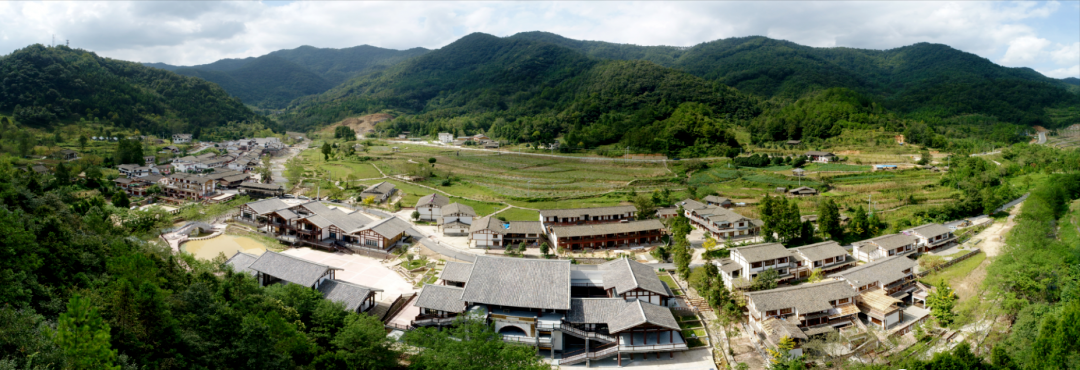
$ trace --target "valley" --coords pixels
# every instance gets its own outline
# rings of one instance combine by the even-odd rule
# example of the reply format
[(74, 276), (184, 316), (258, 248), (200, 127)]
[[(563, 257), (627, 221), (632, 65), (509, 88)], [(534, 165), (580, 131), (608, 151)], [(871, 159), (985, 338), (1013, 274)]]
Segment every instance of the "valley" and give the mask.
[(0, 217), (7, 230), (0, 243), (0, 368), (379, 368), (469, 368), (477, 360), (492, 368), (530, 369), (641, 366), (658, 369), (870, 369), (909, 368), (1053, 369), (1074, 367), (1080, 272), (1076, 268), (1080, 183), (1080, 93), (1073, 79), (1053, 79), (1027, 68), (1009, 68), (945, 45), (920, 43), (884, 50), (811, 47), (764, 37), (725, 38), (688, 47), (646, 46), (575, 40), (542, 31), (500, 36), (471, 32), (439, 48), (390, 49), (364, 45), (339, 50), (307, 46), (193, 66), (125, 62), (65, 46), (31, 45), (0, 58)]

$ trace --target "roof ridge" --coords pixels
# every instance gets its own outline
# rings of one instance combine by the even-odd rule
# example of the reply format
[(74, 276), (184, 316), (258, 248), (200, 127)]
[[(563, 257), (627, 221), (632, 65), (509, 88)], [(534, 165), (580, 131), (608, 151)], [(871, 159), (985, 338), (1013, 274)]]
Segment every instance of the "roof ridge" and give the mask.
[(633, 268), (630, 264), (628, 258), (624, 258), (622, 259), (627, 262), (625, 262), (626, 268), (630, 270), (629, 272), (634, 283), (634, 287), (637, 288), (641, 288), (641, 286), (637, 279), (635, 272), (634, 274)]
[(336, 279), (327, 279), (327, 281), (330, 281), (336, 283), (344, 284), (367, 289), (373, 291), (384, 291), (383, 289), (367, 286), (350, 282), (342, 280)]
[[(331, 269), (340, 270), (344, 269), (340, 268), (320, 263), (315, 262), (298, 257), (289, 255), (282, 253), (267, 250), (266, 252), (274, 253), (275, 255), (287, 257), (296, 260), (316, 265), (327, 267)], [(266, 255), (265, 253), (259, 256), (259, 259)]]
[(792, 286), (759, 291), (751, 292), (747, 292), (743, 294), (749, 295), (753, 295), (769, 293), (782, 292), (797, 290), (804, 288), (817, 287), (833, 284), (842, 283), (846, 283), (841, 280), (833, 280), (831, 281), (826, 281), (815, 283), (805, 284), (801, 284), (796, 286)]

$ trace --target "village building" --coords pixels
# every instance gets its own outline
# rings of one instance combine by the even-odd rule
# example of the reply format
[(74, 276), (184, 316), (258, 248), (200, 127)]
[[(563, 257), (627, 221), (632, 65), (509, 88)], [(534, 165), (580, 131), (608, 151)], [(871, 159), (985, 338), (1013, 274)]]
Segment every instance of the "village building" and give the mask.
[(916, 250), (915, 246), (919, 238), (910, 235), (899, 234), (891, 234), (853, 243), (852, 255), (859, 261), (867, 262), (871, 262), (890, 257), (900, 255), (906, 255), (912, 253)]
[(257, 198), (270, 197), (276, 197), (284, 195), (285, 191), (284, 187), (279, 184), (266, 184), (255, 182), (250, 182), (246, 181), (240, 183), (237, 187), (239, 193)]
[(750, 328), (767, 337), (769, 345), (775, 348), (780, 338), (787, 336), (795, 341), (796, 347), (788, 354), (798, 358), (802, 353), (801, 345), (813, 335), (822, 334), (840, 328), (853, 325), (859, 310), (855, 304), (859, 294), (844, 282), (836, 281), (824, 282), (746, 293)]
[(154, 173), (151, 167), (142, 166), (134, 164), (125, 164), (118, 166), (118, 170), (121, 175), (126, 176), (130, 178), (138, 177), (142, 177)]
[(210, 178), (198, 175), (181, 173), (175, 173), (168, 176), (168, 183), (163, 187), (164, 193), (164, 197), (168, 200), (179, 203), (190, 201), (201, 201), (206, 200), (217, 194), (217, 182)]
[(145, 156), (143, 157), (144, 161), (144, 165), (148, 166), (152, 166), (156, 165), (156, 157), (154, 156)]
[(718, 206), (724, 208), (730, 208), (734, 206), (734, 203), (730, 199), (714, 195), (710, 195), (703, 198), (706, 205), (713, 206)]
[(903, 302), (912, 292), (916, 291), (914, 271), (915, 265), (914, 261), (904, 256), (896, 256), (859, 266), (830, 276), (835, 280), (844, 281), (852, 288), (860, 293), (858, 306), (866, 321), (883, 329), (891, 329), (896, 325), (905, 322), (904, 310), (902, 306)]
[(274, 284), (296, 284), (320, 291), (325, 299), (344, 304), (346, 310), (358, 313), (366, 312), (376, 305), (376, 294), (384, 290), (364, 286), (336, 279), (334, 274), (342, 269), (271, 251), (266, 251), (260, 256), (239, 252), (232, 257), (226, 262), (234, 271), (253, 274), (262, 286), (266, 286)]
[(450, 202), (449, 198), (438, 193), (434, 193), (424, 196), (419, 199), (414, 209), (419, 213), (419, 220), (434, 221), (441, 217), (441, 208), (449, 204)]
[(41, 164), (34, 164), (30, 167), (33, 172), (34, 172), (38, 174), (45, 174), (50, 172), (49, 168)]
[(452, 142), (454, 139), (454, 135), (450, 133), (449, 133), (441, 132), (443, 133), (438, 133), (438, 141), (442, 143), (448, 144)]
[(833, 153), (820, 151), (809, 151), (805, 154), (811, 162), (822, 163), (827, 163), (835, 161), (836, 157)]
[(543, 224), (546, 230), (553, 226), (561, 226), (621, 222), (625, 220), (631, 220), (636, 216), (637, 208), (631, 204), (626, 206), (599, 207), (589, 208), (557, 209), (545, 209), (539, 210), (540, 220)]
[(716, 239), (727, 239), (758, 235), (763, 224), (760, 220), (750, 219), (720, 205), (707, 205), (691, 199), (687, 199), (680, 203), (683, 207), (685, 217), (689, 219), (691, 225), (701, 229)]
[(477, 248), (499, 248), (511, 245), (517, 246), (524, 242), (527, 246), (538, 247), (540, 242), (544, 241), (545, 233), (540, 222), (534, 221), (503, 221), (491, 216), (487, 216), (473, 221), (469, 228), (469, 243)]
[(554, 246), (572, 250), (576, 249), (591, 248), (641, 247), (660, 242), (666, 226), (656, 219), (645, 220), (610, 223), (594, 223), (569, 226), (549, 226), (548, 231), (551, 244)]
[(471, 206), (458, 203), (452, 203), (441, 208), (442, 215), (437, 222), (438, 229), (442, 231), (444, 235), (468, 235), (474, 218), (476, 217), (476, 213)]
[(917, 252), (923, 253), (951, 245), (956, 243), (957, 237), (953, 234), (951, 229), (941, 224), (933, 223), (929, 223), (917, 227), (901, 231), (902, 234), (913, 236), (917, 239), (915, 245)]
[(678, 207), (663, 207), (657, 209), (656, 214), (657, 218), (664, 219), (673, 218), (678, 216)]
[(167, 146), (163, 147), (160, 153), (166, 153), (179, 154), (181, 151), (178, 147), (174, 146)]
[(541, 260), (478, 256), (473, 264), (456, 264), (451, 273), (443, 272), (444, 285), (425, 285), (414, 305), (421, 310), (410, 326), (451, 325), (455, 318), (463, 316), (490, 322), (505, 341), (537, 347), (543, 353), (549, 351), (553, 359), (556, 351), (561, 352), (560, 367), (616, 356), (619, 365), (627, 355), (670, 353), (686, 350), (687, 346), (678, 324), (667, 305), (672, 296), (670, 290), (651, 267), (626, 259), (618, 260), (599, 265), (571, 265), (567, 260)]
[(823, 275), (831, 273), (855, 265), (856, 261), (848, 255), (846, 250), (838, 243), (832, 240), (789, 249), (792, 253), (793, 261), (792, 274), (798, 279), (808, 278), (812, 274), (814, 270), (820, 270)]
[(260, 230), (273, 234), (277, 239), (288, 243), (309, 245), (326, 249), (358, 253), (365, 253), (379, 255), (385, 257), (387, 253), (400, 245), (411, 233), (412, 225), (398, 217), (389, 217), (375, 220), (357, 211), (344, 210), (338, 207), (329, 207), (318, 201), (308, 201), (300, 203), (288, 202), (278, 198), (271, 198), (245, 204), (240, 207), (240, 214), (235, 220), (254, 226)]
[(730, 256), (715, 262), (721, 273), (721, 278), (728, 289), (743, 287), (749, 285), (751, 281), (764, 271), (772, 269), (777, 272), (777, 281), (782, 282), (796, 278), (792, 271), (796, 266), (793, 260), (792, 252), (779, 243), (765, 243), (734, 248), (730, 248)]
[(813, 196), (818, 195), (818, 191), (809, 187), (803, 186), (794, 189), (788, 190), (786, 193), (787, 196), (792, 197)]
[(370, 186), (360, 193), (359, 200), (362, 201), (370, 197), (373, 197), (376, 204), (380, 204), (388, 200), (396, 190), (395, 184), (384, 181), (377, 184)]
[(75, 160), (79, 159), (78, 152), (70, 149), (62, 149), (57, 153), (57, 157), (62, 160)]
[(172, 143), (175, 144), (179, 144), (190, 143), (192, 140), (192, 135), (190, 134), (173, 134), (172, 137)]

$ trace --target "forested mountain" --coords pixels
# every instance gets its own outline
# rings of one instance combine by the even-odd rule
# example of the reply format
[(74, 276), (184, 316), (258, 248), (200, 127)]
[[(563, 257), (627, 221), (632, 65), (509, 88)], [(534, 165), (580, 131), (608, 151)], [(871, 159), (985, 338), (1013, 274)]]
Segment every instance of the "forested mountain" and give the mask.
[(293, 49), (275, 51), (263, 56), (238, 59), (224, 59), (208, 64), (187, 67), (170, 65), (162, 63), (143, 63), (148, 66), (174, 71), (179, 74), (201, 78), (219, 84), (227, 91), (246, 103), (266, 108), (283, 108), (292, 100), (302, 96), (321, 93), (357, 75), (384, 69), (411, 57), (427, 53), (428, 49), (416, 48), (405, 50), (385, 49), (367, 45), (341, 49), (318, 48), (310, 46), (303, 46)]
[(641, 149), (679, 155), (684, 150), (718, 155), (736, 145), (726, 127), (732, 121), (753, 118), (759, 111), (759, 103), (753, 98), (728, 87), (646, 61), (618, 61), (593, 58), (574, 50), (547, 42), (497, 37), (476, 32), (445, 47), (406, 61), (387, 70), (359, 77), (318, 96), (299, 100), (297, 110), (283, 119), (296, 129), (307, 129), (367, 111), (391, 110), (410, 114), (393, 121), (390, 130), (429, 134), (446, 131), (462, 134), (484, 129), (491, 135), (515, 141), (550, 141), (558, 134), (567, 134), (567, 144), (589, 147), (616, 142), (632, 143)]
[(1053, 125), (1045, 111), (1045, 107), (1080, 103), (1080, 97), (1065, 90), (1066, 82), (1046, 77), (1028, 68), (1008, 68), (997, 65), (984, 58), (943, 45), (923, 43), (887, 50), (873, 50), (846, 48), (817, 48), (759, 36), (723, 39), (684, 48), (661, 46), (642, 46), (573, 40), (549, 33), (529, 32), (515, 35), (509, 38), (549, 42), (571, 48), (595, 57), (630, 60), (647, 60), (737, 88), (743, 92), (765, 97), (776, 97), (791, 101), (811, 92), (836, 87), (844, 87), (878, 99), (885, 107), (914, 118), (945, 117), (962, 114), (985, 114), (1011, 123)]
[(0, 59), (0, 110), (10, 112), (20, 124), (38, 127), (46, 127), (67, 119), (105, 120), (122, 127), (134, 128), (147, 132), (186, 132), (190, 129), (222, 125), (231, 121), (265, 122), (265, 118), (258, 116), (218, 86), (200, 79), (188, 77), (134, 63), (100, 57), (93, 53), (64, 46), (47, 47), (37, 44), (18, 50)]
[(297, 64), (276, 56), (267, 55), (250, 61), (235, 69), (221, 70), (186, 67), (175, 68), (174, 72), (183, 75), (201, 78), (219, 85), (228, 92), (245, 103), (267, 108), (283, 107), (296, 98), (301, 96), (321, 93), (336, 85), (331, 82)]

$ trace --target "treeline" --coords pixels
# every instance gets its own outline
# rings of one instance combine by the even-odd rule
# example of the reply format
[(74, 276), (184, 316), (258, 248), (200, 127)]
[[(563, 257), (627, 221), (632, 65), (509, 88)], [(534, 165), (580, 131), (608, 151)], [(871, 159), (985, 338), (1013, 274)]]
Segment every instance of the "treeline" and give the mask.
[(136, 211), (111, 205), (91, 190), (113, 188), (91, 167), (83, 180), (58, 166), (56, 175), (42, 175), (11, 166), (10, 157), (0, 159), (0, 269), (0, 369), (344, 369), (479, 369), (486, 368), (537, 369), (550, 367), (539, 362), (535, 350), (490, 340), (499, 336), (486, 324), (467, 325), (453, 332), (408, 334), (404, 342), (432, 350), (406, 354), (387, 336), (382, 322), (373, 316), (346, 311), (342, 304), (325, 300), (318, 291), (294, 284), (261, 287), (252, 276), (222, 268), (224, 260), (200, 261), (188, 254), (178, 255), (156, 241), (158, 229), (172, 225), (172, 216), (162, 211)]
[(165, 132), (169, 133), (188, 132), (193, 129), (212, 127), (232, 121), (248, 121), (266, 125), (272, 123), (254, 113), (215, 84), (134, 63), (99, 57), (94, 53), (64, 46), (46, 47), (39, 44), (14, 51), (0, 60), (0, 110), (11, 111), (19, 124), (35, 127), (51, 127), (63, 121), (105, 121), (124, 128), (137, 129), (149, 133)]

